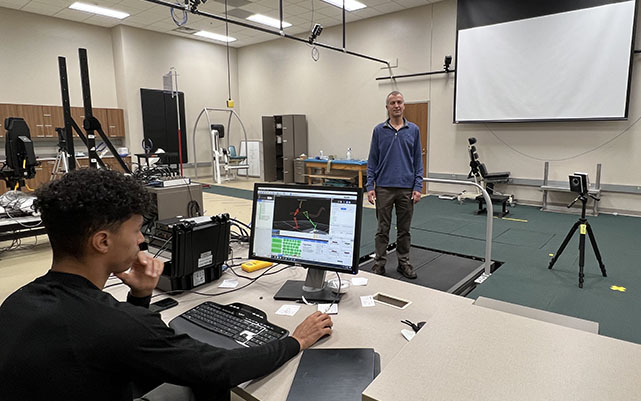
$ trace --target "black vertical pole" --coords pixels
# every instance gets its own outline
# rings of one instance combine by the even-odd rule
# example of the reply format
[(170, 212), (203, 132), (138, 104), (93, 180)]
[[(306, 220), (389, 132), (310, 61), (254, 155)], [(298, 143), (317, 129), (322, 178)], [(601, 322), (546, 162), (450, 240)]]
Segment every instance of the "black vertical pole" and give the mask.
[(66, 150), (68, 154), (68, 167), (70, 171), (75, 169), (76, 165), (73, 138), (72, 121), (68, 85), (68, 78), (66, 66), (66, 61), (65, 57), (59, 56), (58, 58), (61, 89), (64, 121), (64, 130), (66, 145)]
[(79, 54), (80, 68), (82, 87), (85, 118), (83, 123), (83, 127), (87, 134), (87, 143), (89, 162), (89, 167), (93, 168), (97, 168), (97, 161), (98, 157), (95, 144), (95, 130), (100, 127), (96, 126), (97, 121), (93, 115), (91, 102), (90, 83), (87, 56), (87, 50), (80, 47)]

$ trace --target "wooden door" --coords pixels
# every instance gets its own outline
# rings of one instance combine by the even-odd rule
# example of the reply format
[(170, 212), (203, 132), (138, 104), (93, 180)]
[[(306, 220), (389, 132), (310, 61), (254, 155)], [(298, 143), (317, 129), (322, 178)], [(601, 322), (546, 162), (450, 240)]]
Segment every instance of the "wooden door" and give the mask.
[[(422, 102), (420, 103), (406, 103), (404, 116), (407, 120), (416, 124), (419, 128), (421, 136), (422, 154), (424, 170), (424, 177), (426, 177), (428, 172), (427, 157), (428, 131), (428, 102)], [(422, 189), (423, 194), (427, 193), (425, 182)]]

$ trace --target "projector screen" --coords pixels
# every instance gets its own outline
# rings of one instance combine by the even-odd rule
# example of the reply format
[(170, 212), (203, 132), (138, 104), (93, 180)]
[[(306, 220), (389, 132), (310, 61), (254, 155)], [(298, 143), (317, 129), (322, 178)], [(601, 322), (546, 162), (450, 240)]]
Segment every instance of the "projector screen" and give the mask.
[(457, 20), (456, 81), (454, 112), (454, 122), (488, 122), (574, 120), (610, 120), (627, 119), (636, 6), (636, 0), (621, 1), (609, 0), (458, 0)]

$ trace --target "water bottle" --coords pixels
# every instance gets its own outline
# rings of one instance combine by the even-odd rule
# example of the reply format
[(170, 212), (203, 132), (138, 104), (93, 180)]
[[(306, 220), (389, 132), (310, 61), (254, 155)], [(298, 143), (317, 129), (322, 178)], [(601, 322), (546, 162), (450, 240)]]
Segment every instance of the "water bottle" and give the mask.
[(352, 159), (351, 156), (351, 147), (349, 147), (346, 154), (346, 160), (350, 160)]
[(320, 159), (323, 159), (323, 155), (324, 157), (323, 152), (321, 149), (319, 153), (320, 155)]

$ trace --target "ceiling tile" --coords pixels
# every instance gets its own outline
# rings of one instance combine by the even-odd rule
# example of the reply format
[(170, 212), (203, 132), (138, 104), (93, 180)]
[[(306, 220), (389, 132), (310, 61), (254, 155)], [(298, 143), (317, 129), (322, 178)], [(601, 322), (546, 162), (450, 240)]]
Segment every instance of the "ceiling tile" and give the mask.
[(239, 7), (244, 6), (248, 4), (251, 4), (252, 2), (248, 0), (213, 0), (216, 2), (220, 3), (224, 5), (226, 1), (228, 9), (231, 7)]
[[(0, 0), (0, 7), (12, 8), (95, 25), (109, 27), (121, 24), (137, 27), (144, 27), (149, 30), (168, 33), (185, 37), (185, 35), (171, 31), (177, 26), (171, 18), (170, 8), (147, 0), (84, 0), (97, 5), (128, 13), (132, 15), (124, 20), (119, 20), (88, 13), (67, 9), (74, 0)], [(293, 25), (285, 30), (290, 35), (300, 34), (305, 37), (313, 23), (319, 23), (325, 27), (340, 25), (342, 21), (342, 10), (321, 0), (283, 0), (283, 12), (285, 20)], [(433, 3), (438, 0), (359, 0), (369, 6), (364, 9), (346, 13), (347, 22), (354, 21), (400, 10)], [(258, 13), (278, 19), (280, 15), (280, 0), (227, 0), (231, 21), (245, 22), (245, 16)], [(229, 23), (229, 33), (238, 37), (238, 40), (230, 45), (236, 47), (276, 39), (275, 35)], [(208, 17), (189, 13), (186, 25), (195, 29), (220, 33), (224, 33), (224, 22)], [(208, 0), (197, 7), (199, 11), (219, 17), (224, 17), (225, 0)], [(176, 10), (175, 18), (182, 19), (182, 11)]]
[[(242, 9), (255, 13), (265, 14), (270, 13), (274, 10), (273, 9), (256, 3), (252, 3), (241, 7)], [(277, 11), (275, 15), (279, 15)]]
[(403, 6), (393, 2), (386, 2), (386, 3), (379, 5), (375, 7), (374, 8), (379, 11), (383, 14), (390, 13), (402, 10)]
[(411, 8), (419, 6), (423, 6), (428, 4), (431, 3), (427, 0), (395, 0), (395, 4), (396, 3), (407, 8)]
[(252, 12), (241, 8), (235, 8), (233, 9), (228, 11), (228, 15), (231, 16), (235, 17), (239, 19), (245, 19), (251, 15), (256, 14)]
[(118, 6), (122, 6), (134, 9), (143, 10), (145, 10), (158, 6), (158, 5), (150, 2), (139, 0), (122, 0), (117, 3)]
[(46, 15), (50, 15), (51, 16), (58, 12), (62, 9), (61, 7), (44, 3), (33, 1), (31, 1), (23, 7), (22, 6), (21, 10), (34, 13)]
[(63, 9), (55, 14), (54, 17), (62, 18), (70, 20), (82, 22), (90, 18), (92, 15), (87, 13), (75, 10), (69, 9)]
[(0, 0), (0, 7), (10, 8), (15, 9), (19, 9), (26, 5), (30, 0)]

